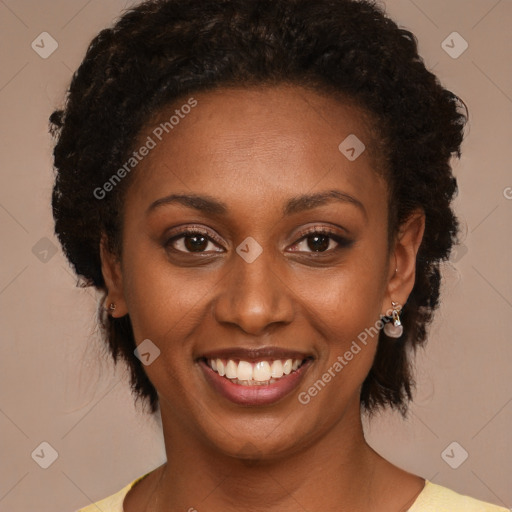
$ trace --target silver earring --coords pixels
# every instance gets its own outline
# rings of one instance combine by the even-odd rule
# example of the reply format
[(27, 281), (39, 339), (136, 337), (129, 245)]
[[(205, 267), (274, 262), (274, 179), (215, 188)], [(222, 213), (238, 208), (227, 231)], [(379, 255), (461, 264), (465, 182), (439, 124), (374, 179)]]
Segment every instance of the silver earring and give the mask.
[(113, 302), (109, 304), (108, 311), (113, 312), (114, 312), (116, 308), (116, 304)]
[(384, 330), (385, 334), (389, 337), (396, 338), (400, 338), (403, 333), (403, 326), (400, 320), (400, 314), (402, 307), (397, 302), (393, 301), (391, 302), (393, 308), (392, 313), (392, 320), (384, 325)]

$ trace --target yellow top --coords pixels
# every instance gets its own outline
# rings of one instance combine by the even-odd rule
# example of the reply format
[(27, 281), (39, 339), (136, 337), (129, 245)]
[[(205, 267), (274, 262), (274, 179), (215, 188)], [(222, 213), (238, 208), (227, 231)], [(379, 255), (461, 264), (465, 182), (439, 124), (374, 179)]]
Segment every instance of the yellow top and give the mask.
[[(427, 480), (424, 488), (407, 512), (510, 512), (509, 509), (475, 499), (468, 496), (459, 494), (452, 490)], [(115, 494), (79, 510), (75, 512), (123, 512), (123, 501), (129, 490), (139, 481), (149, 474), (149, 472), (133, 481)]]

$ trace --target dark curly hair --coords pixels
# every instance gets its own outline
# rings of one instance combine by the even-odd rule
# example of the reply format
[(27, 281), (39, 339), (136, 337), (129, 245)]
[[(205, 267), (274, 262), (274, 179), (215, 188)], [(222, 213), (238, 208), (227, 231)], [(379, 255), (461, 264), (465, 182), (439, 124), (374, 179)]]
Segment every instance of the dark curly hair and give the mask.
[[(290, 83), (346, 99), (373, 118), (380, 149), (379, 158), (385, 163), (389, 195), (389, 241), (416, 207), (424, 209), (427, 227), (418, 253), (414, 287), (402, 311), (404, 330), (402, 338), (389, 340), (381, 329), (375, 361), (363, 384), (360, 395), (362, 411), (371, 414), (386, 406), (398, 409), (404, 418), (415, 386), (408, 347), (415, 350), (426, 341), (426, 330), (440, 299), (440, 261), (448, 259), (453, 244), (458, 242), (459, 223), (450, 206), (458, 184), (451, 170), (451, 156), (459, 156), (468, 109), (456, 95), (442, 87), (436, 76), (427, 70), (418, 52), (416, 37), (387, 17), (382, 7), (369, 0), (202, 0), (196, 3), (185, 0), (149, 0), (125, 12), (112, 27), (101, 31), (91, 42), (84, 59), (72, 78), (63, 107), (50, 115), (50, 131), (56, 140), (53, 153), (56, 176), (52, 199), (55, 230), (66, 255), (85, 286), (92, 286), (106, 294), (99, 251), (101, 235), (106, 234), (110, 250), (120, 257), (123, 196), (134, 176), (129, 176), (100, 201), (92, 192), (107, 181), (128, 159), (143, 128), (165, 106), (196, 91), (233, 86), (241, 87)], [(128, 364), (133, 395), (149, 404), (151, 412), (159, 410), (158, 395), (134, 352), (136, 346), (129, 315), (117, 319), (109, 317), (99, 306), (99, 321), (115, 363), (121, 357)]]

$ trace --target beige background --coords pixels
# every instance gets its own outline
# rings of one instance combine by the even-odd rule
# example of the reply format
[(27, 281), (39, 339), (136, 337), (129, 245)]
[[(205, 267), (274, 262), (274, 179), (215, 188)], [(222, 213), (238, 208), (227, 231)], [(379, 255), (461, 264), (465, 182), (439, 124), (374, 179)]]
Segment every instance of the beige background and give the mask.
[[(131, 480), (162, 463), (165, 456), (158, 421), (144, 415), (133, 404), (123, 367), (115, 369), (103, 352), (94, 328), (96, 301), (93, 291), (74, 288), (75, 281), (54, 237), (49, 203), (52, 184), (51, 141), (47, 132), (47, 117), (62, 99), (73, 70), (77, 67), (91, 38), (131, 3), (118, 0), (0, 0), (0, 110), (2, 117), (0, 164), (0, 234), (2, 242), (0, 280), (1, 342), (0, 373), (0, 511), (70, 512), (117, 491)], [(512, 316), (512, 172), (512, 112), (511, 41), (512, 5), (511, 0), (390, 0), (385, 3), (390, 14), (419, 38), (421, 54), (445, 84), (468, 103), (471, 118), (462, 160), (454, 167), (461, 188), (456, 205), (466, 233), (463, 247), (443, 270), (446, 279), (442, 308), (432, 328), (427, 350), (418, 356), (418, 394), (407, 423), (391, 412), (366, 425), (367, 437), (374, 448), (396, 464), (456, 491), (512, 508), (512, 390), (511, 377), (512, 343), (510, 324)], [(469, 48), (455, 60), (440, 45), (455, 30), (469, 43)], [(44, 60), (30, 45), (44, 31), (57, 41), (58, 49)], [(50, 444), (59, 456), (46, 470), (39, 466), (42, 441)], [(450, 461), (460, 461), (463, 448), (470, 456), (456, 469), (450, 468), (441, 455), (453, 441), (457, 442)], [(47, 461), (51, 448), (42, 446)]]

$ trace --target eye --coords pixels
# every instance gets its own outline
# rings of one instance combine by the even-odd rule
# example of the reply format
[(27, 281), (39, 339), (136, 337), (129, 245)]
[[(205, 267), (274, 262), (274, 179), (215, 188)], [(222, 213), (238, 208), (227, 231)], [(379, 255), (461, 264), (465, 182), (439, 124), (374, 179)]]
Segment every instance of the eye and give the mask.
[[(210, 247), (215, 247), (213, 240), (214, 238), (207, 232), (199, 228), (189, 228), (191, 229), (186, 229), (169, 239), (165, 244), (166, 247), (169, 247), (178, 252), (187, 253), (195, 253), (212, 252)], [(213, 249), (213, 252), (222, 252), (222, 249), (218, 250)]]
[[(351, 246), (354, 242), (341, 236), (335, 232), (324, 227), (313, 227), (302, 234), (301, 239), (292, 246), (292, 252), (309, 252), (307, 249), (314, 253), (321, 253), (330, 252)], [(299, 249), (293, 249), (293, 247), (299, 247)]]
[[(292, 252), (301, 252), (324, 253), (351, 246), (354, 242), (341, 236), (335, 232), (324, 227), (314, 227), (307, 230), (301, 234), (301, 238), (291, 248)], [(223, 252), (218, 246), (222, 242), (202, 228), (193, 227), (184, 229), (179, 233), (167, 240), (165, 246), (177, 252), (188, 254), (193, 253)]]

